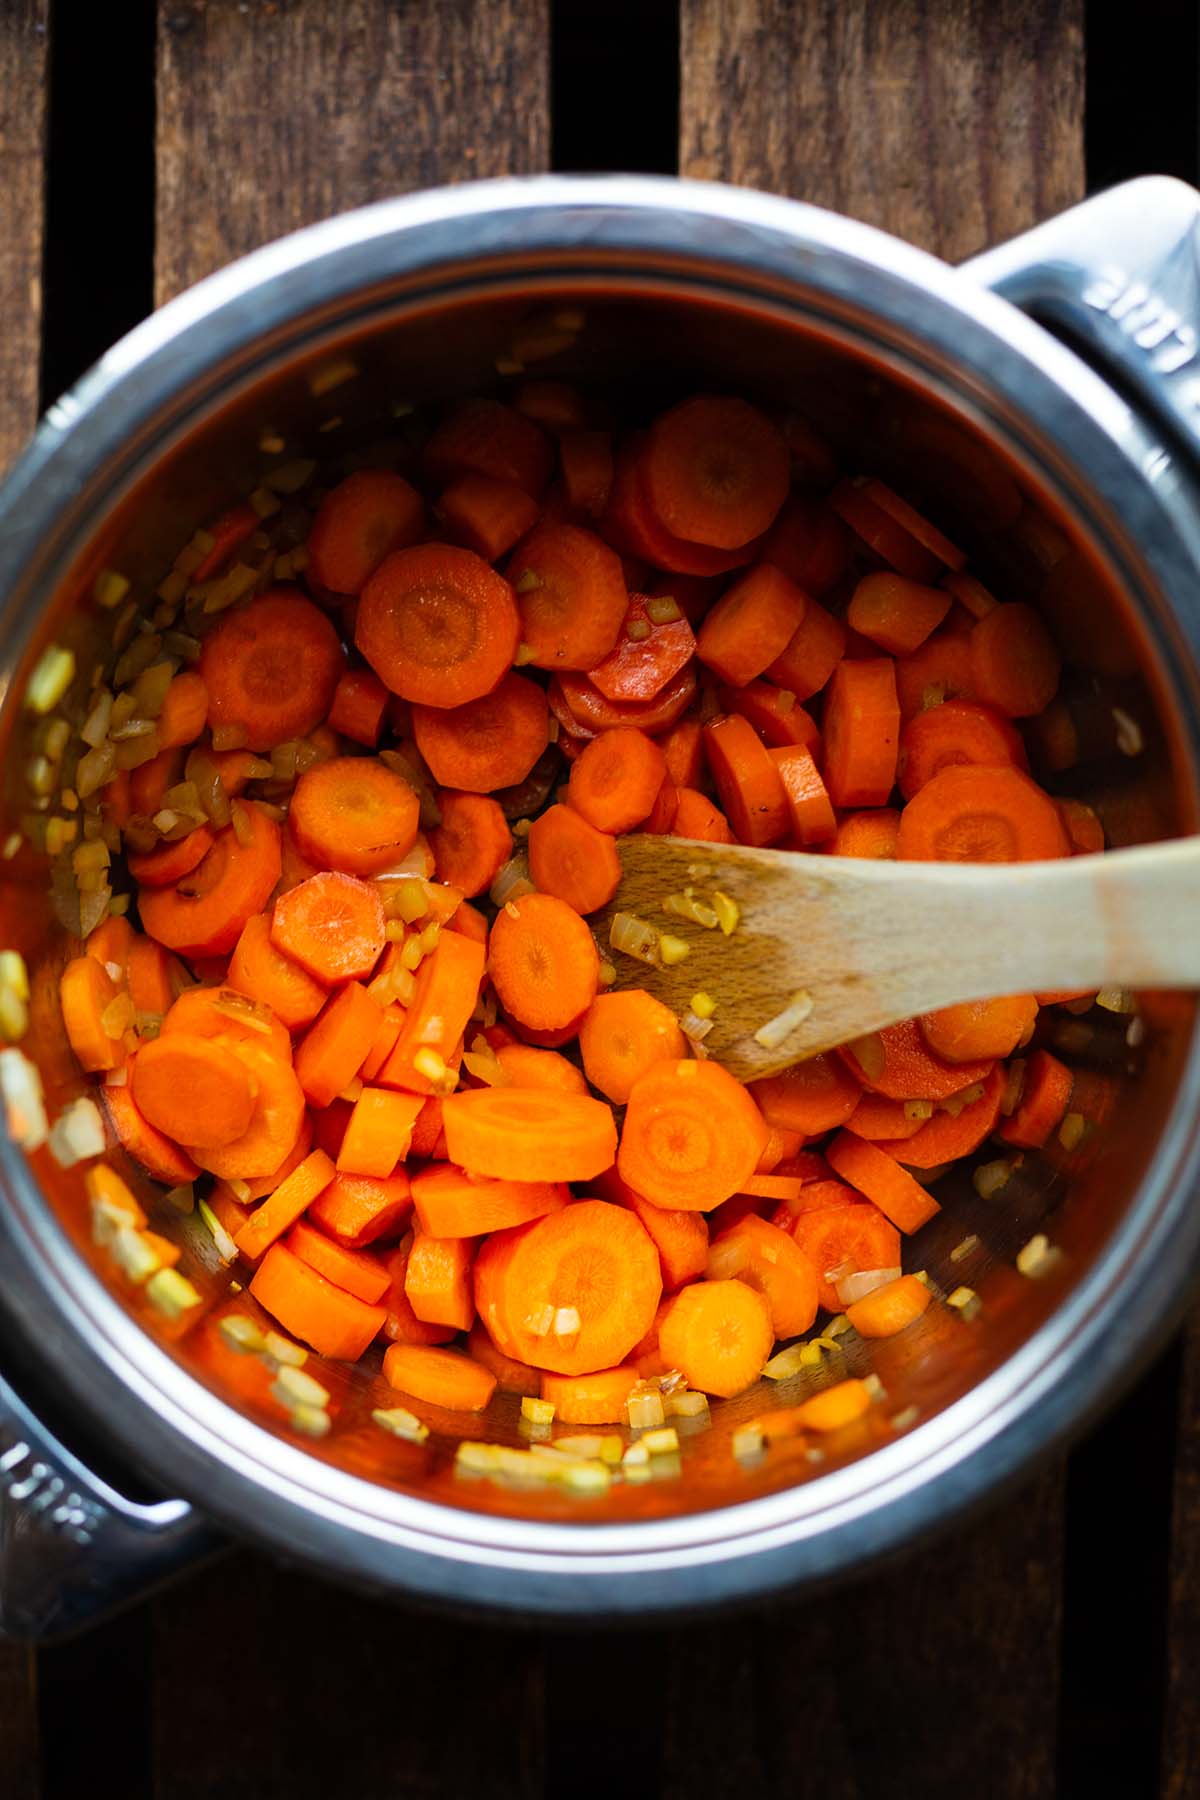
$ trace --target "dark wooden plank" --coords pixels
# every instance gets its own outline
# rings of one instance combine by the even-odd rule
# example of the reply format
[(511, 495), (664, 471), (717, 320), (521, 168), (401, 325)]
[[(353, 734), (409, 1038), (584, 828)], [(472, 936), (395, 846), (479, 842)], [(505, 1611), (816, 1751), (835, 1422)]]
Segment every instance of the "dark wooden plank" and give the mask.
[(1002, 239), (1077, 199), (1083, 191), (1083, 71), (1082, 0), (940, 0), (809, 0), (682, 0), (681, 168), (684, 173), (783, 192), (879, 225), (955, 261)]
[[(0, 333), (0, 471), (8, 467), (36, 421), (39, 393), (47, 45), (47, 0), (12, 0), (0, 10), (0, 301), (5, 327)], [(24, 1646), (0, 1644), (0, 1761), (5, 1795), (13, 1800), (36, 1800), (41, 1793), (34, 1657)]]
[[(782, 0), (682, 0), (681, 169), (686, 174), (760, 186), (853, 214), (955, 260), (1016, 232), (1082, 195), (1082, 33), (1080, 0), (1002, 0), (986, 8), (967, 0), (931, 7), (918, 0), (829, 0), (796, 8)], [(663, 1792), (681, 1797), (720, 1764), (714, 1797), (779, 1783), (820, 1745), (820, 1792), (851, 1800), (887, 1793), (975, 1793), (1027, 1800), (1054, 1792), (1063, 1523), (1062, 1466), (1045, 1474), (990, 1520), (831, 1602), (782, 1608), (763, 1625), (744, 1628), (733, 1658), (724, 1632), (681, 1634), (672, 1663), (691, 1705), (671, 1707)]]
[(1184, 1337), (1171, 1539), (1167, 1669), (1161, 1792), (1165, 1800), (1188, 1800), (1200, 1790), (1200, 1703), (1197, 1698), (1196, 1675), (1200, 1660), (1200, 1310), (1193, 1309)]
[(262, 1558), (243, 1553), (210, 1568), (157, 1601), (154, 1648), (156, 1800), (274, 1800), (324, 1800), (353, 1795), (355, 1800), (459, 1800), (476, 1793), (492, 1800), (541, 1800), (541, 1642), (536, 1636), (430, 1619), (333, 1590), (305, 1575), (276, 1568)]
[(430, 184), (543, 169), (549, 156), (549, 0), (411, 0), (399, 6), (352, 0), (322, 6), (296, 0), (159, 0), (156, 295), (160, 302), (233, 258), (287, 231), (366, 202)]

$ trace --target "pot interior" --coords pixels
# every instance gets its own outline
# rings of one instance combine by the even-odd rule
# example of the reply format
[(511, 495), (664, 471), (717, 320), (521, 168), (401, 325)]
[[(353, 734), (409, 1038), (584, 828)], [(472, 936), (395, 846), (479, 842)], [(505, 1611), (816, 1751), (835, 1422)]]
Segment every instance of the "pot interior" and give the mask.
[[(1042, 607), (1064, 653), (1063, 710), (1074, 748), (1059, 771), (1034, 763), (1048, 790), (1092, 805), (1112, 846), (1171, 836), (1194, 826), (1194, 769), (1178, 689), (1144, 592), (1115, 572), (1115, 530), (1070, 471), (973, 381), (847, 304), (840, 317), (808, 301), (801, 283), (791, 296), (740, 296), (700, 278), (585, 274), (565, 267), (411, 297), (378, 298), (359, 315), (311, 332), (302, 350), (265, 343), (214, 391), (166, 403), (120, 471), (85, 476), (79, 519), (57, 554), (52, 599), (9, 691), (4, 716), (7, 812), (2, 835), (22, 834), (2, 868), (2, 942), (25, 953), (33, 982), (28, 1050), (38, 1060), (51, 1116), (87, 1088), (66, 1048), (57, 1001), (57, 974), (79, 947), (49, 903), (52, 859), (34, 849), (62, 804), (35, 805), (26, 776), (46, 746), (46, 724), (20, 707), (25, 677), (47, 642), (73, 645), (79, 673), (58, 714), (79, 726), (93, 666), (110, 659), (115, 612), (99, 611), (90, 598), (98, 570), (120, 570), (146, 608), (190, 535), (285, 464), (317, 458), (318, 481), (370, 461), (409, 467), (440, 404), (460, 394), (509, 393), (524, 379), (576, 380), (635, 423), (688, 391), (724, 389), (803, 416), (835, 450), (841, 470), (882, 475), (969, 552), (971, 570), (998, 596)], [(960, 1167), (935, 1185), (942, 1212), (905, 1246), (905, 1267), (926, 1270), (942, 1296), (966, 1286), (978, 1299), (964, 1312), (937, 1301), (914, 1328), (873, 1346), (849, 1333), (818, 1367), (712, 1406), (711, 1424), (680, 1418), (681, 1455), (661, 1458), (643, 1484), (616, 1483), (602, 1499), (455, 1475), (454, 1448), (463, 1435), (524, 1445), (515, 1398), (500, 1395), (480, 1421), (413, 1406), (433, 1429), (422, 1446), (390, 1437), (371, 1423), (372, 1408), (397, 1402), (380, 1377), (378, 1348), (355, 1367), (311, 1357), (307, 1367), (331, 1393), (332, 1431), (319, 1442), (295, 1434), (254, 1358), (230, 1350), (215, 1323), (233, 1309), (267, 1321), (237, 1284), (246, 1272), (221, 1267), (198, 1214), (178, 1214), (117, 1148), (109, 1153), (162, 1234), (177, 1241), (204, 1306), (176, 1324), (163, 1320), (92, 1242), (81, 1168), (62, 1170), (45, 1149), (32, 1158), (41, 1189), (63, 1232), (61, 1254), (85, 1312), (96, 1281), (207, 1388), (316, 1460), (452, 1508), (579, 1522), (660, 1517), (724, 1505), (797, 1483), (818, 1484), (838, 1465), (867, 1456), (954, 1404), (1028, 1342), (1092, 1269), (1139, 1190), (1171, 1111), (1194, 1023), (1190, 999), (1144, 996), (1135, 1015), (1099, 1007), (1043, 1013), (1038, 1038), (1076, 1070), (1080, 1141), (1026, 1153), (1003, 1187), (984, 1200)], [(736, 1427), (841, 1375), (877, 1373), (887, 1394), (860, 1423), (819, 1446), (782, 1443), (756, 1462), (738, 1462), (729, 1442)], [(302, 489), (263, 528), (302, 538), (312, 490)], [(1035, 1279), (1016, 1271), (1016, 1254), (1040, 1231), (1058, 1251)], [(58, 868), (58, 913), (70, 908), (69, 850)], [(54, 783), (70, 784), (74, 737)]]

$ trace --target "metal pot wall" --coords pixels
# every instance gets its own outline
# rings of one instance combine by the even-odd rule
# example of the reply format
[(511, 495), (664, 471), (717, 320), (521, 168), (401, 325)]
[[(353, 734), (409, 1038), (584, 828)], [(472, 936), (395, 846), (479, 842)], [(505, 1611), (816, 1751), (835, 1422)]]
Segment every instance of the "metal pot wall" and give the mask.
[[(602, 380), (643, 409), (690, 386), (723, 386), (799, 407), (835, 440), (850, 466), (899, 472), (1007, 596), (1039, 599), (1060, 634), (1081, 708), (1101, 725), (1070, 790), (1097, 806), (1115, 843), (1195, 829), (1200, 808), (1200, 516), (1196, 485), (1196, 196), (1176, 183), (1148, 179), (1102, 197), (960, 271), (846, 219), (749, 192), (650, 179), (543, 179), (422, 194), (333, 220), (255, 254), (175, 301), (124, 340), (51, 412), (0, 496), (0, 633), (9, 829), (19, 814), (28, 729), (18, 701), (33, 658), (48, 641), (97, 628), (83, 603), (98, 567), (113, 566), (152, 589), (191, 530), (260, 479), (263, 429), (318, 455), (392, 429), (406, 407), (494, 386), (524, 319), (549, 308), (579, 310), (584, 324), (545, 371)], [(199, 1327), (167, 1328), (115, 1276), (90, 1242), (80, 1173), (0, 1145), (0, 1329), (8, 1380), (0, 1385), (0, 1622), (14, 1634), (64, 1631), (204, 1552), (225, 1529), (375, 1590), (532, 1615), (646, 1616), (829, 1579), (926, 1533), (999, 1490), (1127, 1380), (1178, 1316), (1200, 1249), (1195, 1191), (1200, 1070), (1190, 1001), (1154, 1005), (1146, 1042), (1133, 1054), (1123, 1018), (1077, 1025), (1072, 1048), (1106, 1114), (1082, 1153), (1033, 1157), (992, 1203), (951, 1175), (919, 1256), (944, 1287), (968, 1280), (984, 1304), (970, 1322), (939, 1309), (873, 1359), (889, 1395), (870, 1428), (821, 1462), (772, 1456), (747, 1469), (730, 1456), (730, 1432), (764, 1405), (760, 1394), (716, 1406), (712, 1431), (686, 1440), (678, 1474), (586, 1503), (454, 1478), (450, 1424), (424, 1448), (386, 1439), (370, 1423), (375, 1371), (314, 1364), (338, 1409), (334, 1432), (317, 1444), (239, 1406)], [(82, 1088), (55, 1018), (54, 981), (71, 945), (48, 911), (46, 862), (23, 852), (0, 868), (0, 929), (34, 970), (32, 1049), (54, 1108)], [(1063, 1252), (1042, 1281), (1014, 1273), (1014, 1252), (1039, 1229)], [(228, 1282), (190, 1237), (187, 1265), (210, 1303)], [(1112, 708), (1141, 729), (1138, 754), (1122, 754)], [(520, 1441), (503, 1405), (492, 1430)]]

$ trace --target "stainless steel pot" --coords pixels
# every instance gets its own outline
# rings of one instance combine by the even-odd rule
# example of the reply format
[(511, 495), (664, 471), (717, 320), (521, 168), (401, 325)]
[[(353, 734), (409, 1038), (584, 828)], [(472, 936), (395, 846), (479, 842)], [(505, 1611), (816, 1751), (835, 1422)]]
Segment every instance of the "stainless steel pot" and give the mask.
[[(1134, 182), (957, 271), (880, 233), (829, 214), (749, 192), (657, 180), (544, 178), (420, 194), (336, 219), (263, 250), (182, 296), (122, 341), (49, 415), (0, 496), (0, 628), (10, 815), (19, 811), (25, 728), (17, 700), (33, 654), (64, 629), (103, 564), (152, 587), (189, 531), (258, 479), (261, 429), (335, 451), (405, 405), (493, 385), (524, 316), (569, 302), (586, 324), (545, 372), (593, 374), (641, 401), (701, 380), (793, 402), (820, 422), (855, 464), (902, 472), (1010, 592), (1041, 596), (1065, 641), (1082, 708), (1106, 725), (1071, 782), (1102, 811), (1114, 842), (1196, 828), (1200, 811), (1200, 510), (1197, 494), (1197, 194), (1165, 179)], [(716, 1408), (712, 1432), (685, 1442), (681, 1473), (590, 1503), (454, 1480), (447, 1430), (423, 1449), (386, 1439), (370, 1425), (371, 1371), (325, 1370), (340, 1413), (331, 1438), (313, 1445), (236, 1405), (198, 1330), (158, 1325), (89, 1245), (79, 1176), (0, 1145), (0, 1304), (8, 1381), (0, 1384), (0, 1616), (7, 1631), (30, 1635), (67, 1629), (202, 1552), (226, 1529), (374, 1590), (528, 1614), (644, 1617), (826, 1579), (896, 1548), (994, 1494), (1126, 1381), (1178, 1316), (1200, 1249), (1196, 1187), (1200, 1069), (1190, 1002), (1155, 1006), (1145, 1051), (1130, 1057), (1123, 1020), (1076, 1026), (1074, 1048), (1108, 1114), (1082, 1154), (1033, 1158), (993, 1204), (952, 1184), (920, 1254), (946, 1286), (968, 1279), (984, 1306), (969, 1323), (939, 1308), (874, 1359), (889, 1393), (873, 1428), (820, 1463), (774, 1456), (745, 1469), (729, 1456), (730, 1429), (765, 1404), (760, 1394)], [(54, 1019), (53, 977), (70, 948), (46, 916), (46, 868), (21, 856), (3, 867), (0, 927), (35, 963), (33, 1043), (54, 1105), (79, 1088)], [(1043, 1281), (1013, 1273), (1013, 1252), (1038, 1228), (1064, 1253)], [(1113, 750), (1112, 706), (1142, 722), (1142, 753)], [(220, 1279), (190, 1239), (188, 1257), (208, 1299), (219, 1297)], [(137, 1475), (176, 1501), (138, 1499), (111, 1466)], [(313, 374), (347, 360), (358, 373), (331, 389)], [(965, 1263), (950, 1256), (969, 1233), (981, 1240)]]

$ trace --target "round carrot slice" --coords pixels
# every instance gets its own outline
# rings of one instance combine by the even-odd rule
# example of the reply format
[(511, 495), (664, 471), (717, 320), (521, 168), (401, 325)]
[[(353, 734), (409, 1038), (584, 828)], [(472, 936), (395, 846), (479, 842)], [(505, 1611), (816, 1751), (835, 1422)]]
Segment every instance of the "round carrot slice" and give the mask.
[(276, 900), (271, 930), (272, 943), (326, 987), (370, 974), (386, 943), (386, 921), (382, 901), (376, 887), (347, 874), (331, 871), (314, 875)]
[(160, 1029), (160, 1037), (177, 1031), (209, 1038), (236, 1038), (266, 1044), (284, 1059), (290, 1058), (291, 1046), (288, 1031), (267, 1004), (229, 987), (194, 986), (183, 990), (165, 1012)]
[(217, 833), (204, 859), (173, 887), (140, 891), (139, 906), (143, 928), (163, 945), (186, 956), (209, 957), (232, 950), (248, 917), (262, 909), (279, 879), (281, 869), (280, 828), (258, 807), (249, 803), (242, 812), (249, 841), (242, 843), (232, 825)]
[(392, 692), (408, 700), (436, 707), (456, 707), (492, 692), (514, 660), (520, 635), (517, 608), (510, 584), (472, 551), (447, 545), (429, 544), (399, 551), (386, 558), (365, 585), (360, 596), (355, 629), (356, 646)]
[(774, 1337), (782, 1340), (806, 1332), (816, 1316), (818, 1301), (818, 1282), (812, 1263), (788, 1233), (751, 1213), (713, 1240), (708, 1251), (706, 1273), (708, 1280), (741, 1280), (763, 1295), (769, 1306)]
[(374, 757), (336, 757), (308, 769), (297, 782), (289, 811), (290, 829), (302, 854), (319, 867), (367, 877), (401, 860), (416, 840), (419, 820), (419, 799), (409, 783)]
[(308, 571), (321, 585), (338, 594), (357, 594), (386, 556), (415, 542), (423, 532), (425, 509), (421, 496), (403, 477), (391, 470), (375, 468), (354, 471), (328, 493), (317, 512), (307, 540)]
[(553, 896), (533, 893), (507, 903), (498, 913), (489, 941), (489, 968), (495, 991), (506, 1013), (535, 1030), (552, 1030), (569, 1025), (590, 1006), (597, 993), (600, 959), (590, 929), (569, 905)]
[(178, 1032), (146, 1043), (135, 1058), (132, 1079), (135, 1102), (152, 1125), (174, 1139), (187, 1138), (206, 1147), (230, 1143), (244, 1134), (250, 1122), (256, 1089), (250, 1072), (233, 1050), (214, 1039)]
[(172, 1187), (190, 1183), (199, 1173), (196, 1163), (175, 1143), (147, 1121), (138, 1108), (128, 1082), (123, 1086), (103, 1086), (100, 1091), (109, 1120), (122, 1147), (153, 1179)]
[(786, 442), (770, 420), (747, 402), (733, 397), (696, 396), (672, 408), (654, 423), (645, 446), (645, 479), (649, 501), (667, 531), (690, 542), (725, 549), (737, 549), (768, 529), (786, 499), (790, 482), (790, 460)]
[(164, 887), (172, 885), (196, 868), (212, 847), (215, 836), (210, 826), (204, 825), (171, 842), (165, 842), (154, 850), (140, 854), (129, 852), (126, 859), (130, 875), (142, 887)]
[(549, 743), (549, 713), (545, 693), (533, 680), (510, 672), (487, 695), (464, 705), (416, 705), (413, 709), (413, 729), (417, 747), (440, 786), (481, 793), (514, 786), (525, 780)]
[(754, 1385), (771, 1350), (774, 1335), (769, 1307), (761, 1294), (742, 1280), (716, 1280), (696, 1283), (684, 1289), (671, 1303), (663, 1318), (659, 1333), (659, 1351), (664, 1367), (680, 1369), (694, 1390), (729, 1398)]
[(243, 730), (249, 750), (267, 750), (312, 731), (328, 713), (344, 663), (337, 635), (330, 621), (313, 603), (293, 589), (282, 588), (269, 590), (242, 610), (226, 614), (204, 641), (198, 668), (208, 692), (209, 726)]
[(542, 524), (527, 537), (512, 557), (507, 573), (516, 590), (526, 660), (541, 668), (590, 670), (612, 651), (623, 628), (628, 598), (619, 556), (594, 533), (570, 524)]
[(945, 767), (966, 764), (1027, 768), (1027, 759), (1020, 735), (1007, 719), (990, 707), (966, 699), (951, 699), (926, 709), (907, 722), (901, 731), (897, 776), (901, 791), (908, 800)]
[(623, 1180), (652, 1204), (668, 1208), (707, 1211), (740, 1190), (753, 1173), (768, 1138), (767, 1124), (746, 1089), (717, 1062), (683, 1061), (656, 1063), (637, 1079), (630, 1091), (617, 1166)]
[(949, 1063), (932, 1053), (915, 1019), (890, 1026), (839, 1048), (837, 1054), (865, 1087), (889, 1098), (943, 1100), (985, 1079), (992, 1069), (992, 1059), (972, 1059)]
[(625, 1405), (639, 1378), (637, 1367), (629, 1364), (584, 1375), (566, 1376), (546, 1371), (541, 1376), (540, 1395), (554, 1406), (556, 1421), (562, 1424), (589, 1425), (622, 1423), (625, 1419)]
[(327, 991), (298, 965), (279, 951), (270, 940), (270, 920), (263, 914), (256, 914), (246, 922), (230, 960), (228, 978), (229, 986), (267, 1006), (290, 1032), (312, 1022), (327, 999)]
[(187, 1146), (188, 1152), (200, 1167), (226, 1180), (255, 1178), (277, 1169), (296, 1140), (304, 1112), (304, 1096), (290, 1064), (265, 1043), (230, 1038), (226, 1045), (242, 1063), (255, 1086), (253, 1109), (247, 1126), (241, 1134), (224, 1145)]
[(793, 1240), (803, 1252), (817, 1276), (819, 1306), (836, 1314), (841, 1308), (835, 1283), (849, 1273), (901, 1267), (901, 1235), (895, 1224), (870, 1201), (860, 1200), (855, 1190), (838, 1183), (822, 1183), (847, 1202), (802, 1210), (794, 1216), (790, 1228)]
[(475, 1296), (480, 1317), (502, 1352), (518, 1360), (562, 1374), (583, 1374), (618, 1366), (649, 1329), (662, 1292), (658, 1253), (641, 1223), (629, 1210), (599, 1200), (584, 1200), (512, 1231), (494, 1234), (485, 1241), (475, 1262)]
[(426, 1403), (461, 1412), (481, 1412), (488, 1404), (498, 1383), (492, 1372), (460, 1352), (419, 1344), (393, 1343), (383, 1355), (383, 1376), (389, 1385)]
[(861, 1087), (834, 1055), (821, 1054), (794, 1065), (778, 1074), (752, 1083), (749, 1090), (768, 1124), (776, 1129), (797, 1131), (806, 1137), (814, 1137), (845, 1122), (854, 1111), (861, 1095)]
[(1017, 862), (1056, 858), (1071, 854), (1059, 807), (1027, 776), (1015, 768), (953, 764), (932, 777), (902, 811), (896, 851), (900, 859), (963, 862)]

